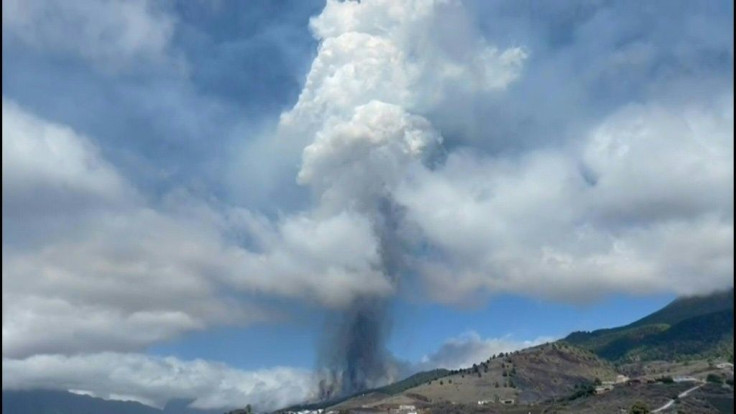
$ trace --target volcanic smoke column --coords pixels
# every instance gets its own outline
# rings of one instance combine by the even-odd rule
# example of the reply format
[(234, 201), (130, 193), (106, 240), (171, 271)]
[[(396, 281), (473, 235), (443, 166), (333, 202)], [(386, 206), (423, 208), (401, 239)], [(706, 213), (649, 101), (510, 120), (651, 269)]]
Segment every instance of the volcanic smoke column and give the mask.
[(501, 52), (476, 34), (461, 3), (456, 0), (379, 0), (347, 1), (327, 0), (324, 10), (310, 21), (310, 28), (320, 45), (296, 105), (280, 118), (277, 146), (284, 151), (299, 150), (300, 154), (288, 153), (283, 156), (302, 156), (297, 181), (312, 190), (313, 208), (307, 215), (311, 223), (326, 223), (336, 217), (352, 220), (372, 242), (371, 250), (357, 266), (335, 257), (336, 265), (327, 267), (341, 274), (340, 282), (348, 300), (339, 302), (339, 318), (326, 334), (328, 343), (323, 360), (329, 374), (324, 384), (325, 397), (357, 391), (392, 380), (385, 342), (388, 333), (387, 306), (392, 289), (378, 291), (350, 288), (350, 280), (365, 280), (366, 271), (379, 282), (375, 286), (391, 286), (395, 290), (400, 273), (402, 250), (396, 223), (401, 221), (401, 207), (396, 205), (393, 194), (411, 166), (427, 162), (442, 143), (441, 136), (426, 118), (420, 115), (454, 103), (443, 103), (448, 92), (456, 99), (464, 93), (502, 89), (516, 77), (526, 54), (516, 47)]
[[(406, 113), (401, 107), (378, 101), (373, 101), (355, 108), (352, 118), (345, 122), (329, 125), (318, 133), (314, 142), (304, 150), (303, 165), (299, 175), (299, 182), (312, 187), (319, 202), (313, 214), (319, 217), (326, 217), (346, 211), (365, 217), (371, 224), (380, 259), (375, 271), (395, 284), (397, 280), (401, 253), (395, 230), (396, 209), (391, 200), (391, 192), (409, 165), (423, 160), (430, 149), (439, 145), (441, 139), (426, 119)], [(387, 301), (385, 297), (364, 295), (355, 298), (341, 314), (327, 333), (328, 344), (323, 359), (328, 377), (322, 391), (324, 397), (358, 391), (392, 380), (385, 345), (387, 333)]]

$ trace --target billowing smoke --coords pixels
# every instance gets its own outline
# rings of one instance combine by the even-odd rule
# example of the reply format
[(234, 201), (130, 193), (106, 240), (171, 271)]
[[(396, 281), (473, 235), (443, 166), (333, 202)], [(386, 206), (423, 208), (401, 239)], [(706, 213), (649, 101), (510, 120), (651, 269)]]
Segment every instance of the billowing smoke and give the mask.
[[(514, 79), (525, 54), (517, 49), (499, 52), (471, 33), (450, 33), (446, 27), (471, 27), (456, 20), (467, 19), (459, 2), (443, 0), (395, 1), (391, 0), (347, 1), (343, 2), (328, 0), (324, 11), (311, 21), (310, 26), (320, 45), (297, 104), (281, 117), (278, 137), (285, 146), (303, 148), (297, 182), (310, 188), (315, 199), (310, 218), (318, 222), (346, 213), (371, 223), (372, 240), (381, 260), (371, 262), (373, 273), (385, 279), (396, 292), (401, 277), (403, 250), (401, 237), (397, 230), (402, 208), (396, 204), (393, 194), (410, 167), (428, 163), (442, 143), (441, 135), (423, 114), (441, 102), (447, 90), (459, 91), (469, 86), (479, 91), (501, 88)], [(395, 373), (384, 343), (388, 335), (390, 295), (364, 293), (353, 296), (349, 303), (337, 310), (328, 327), (320, 361), (326, 373), (321, 388), (323, 397), (348, 394), (391, 381)], [(434, 41), (433, 36), (450, 35), (455, 39), (451, 44)], [(351, 272), (351, 267), (342, 263), (342, 271)]]
[[(396, 232), (396, 220), (400, 210), (391, 200), (391, 191), (403, 169), (413, 162), (421, 162), (431, 153), (431, 149), (440, 143), (440, 137), (431, 128), (424, 118), (407, 114), (399, 106), (373, 101), (357, 108), (352, 119), (319, 134), (316, 141), (305, 150), (304, 163), (299, 179), (312, 186), (320, 200), (318, 208), (319, 214), (334, 214), (347, 209), (369, 218), (380, 258), (377, 271), (396, 288), (401, 272), (401, 241)], [(372, 295), (356, 296), (346, 308), (338, 311), (328, 328), (323, 362), (328, 376), (322, 383), (320, 394), (324, 397), (347, 394), (383, 384), (394, 379), (385, 344), (388, 331), (390, 298)]]
[(335, 324), (327, 329), (325, 346), (320, 357), (324, 376), (319, 385), (320, 398), (325, 399), (339, 395), (343, 395), (381, 385), (393, 379), (394, 369), (385, 345), (389, 324), (386, 299), (365, 297), (355, 301), (350, 308), (334, 316), (335, 320), (328, 321)]

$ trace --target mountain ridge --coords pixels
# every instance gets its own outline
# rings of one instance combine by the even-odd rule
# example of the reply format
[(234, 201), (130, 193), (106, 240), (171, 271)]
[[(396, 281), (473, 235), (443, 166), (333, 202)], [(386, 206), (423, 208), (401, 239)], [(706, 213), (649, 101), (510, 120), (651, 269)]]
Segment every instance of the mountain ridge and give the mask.
[(589, 332), (583, 331), (574, 332), (565, 337), (562, 341), (587, 349), (605, 359), (612, 361), (697, 358), (716, 354), (733, 342), (733, 328), (734, 290), (732, 288), (703, 295), (677, 298), (661, 309), (624, 326), (597, 330)]

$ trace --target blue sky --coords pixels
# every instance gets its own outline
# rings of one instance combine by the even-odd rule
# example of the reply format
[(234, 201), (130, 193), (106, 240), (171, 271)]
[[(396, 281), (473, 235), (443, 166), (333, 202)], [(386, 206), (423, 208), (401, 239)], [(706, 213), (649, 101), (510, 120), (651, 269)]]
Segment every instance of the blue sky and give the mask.
[(392, 1), (256, 0), (246, 1), (66, 1), (3, 1), (3, 361), (4, 388), (73, 389), (105, 398), (132, 399), (160, 407), (170, 398), (192, 398), (196, 407), (220, 409), (251, 404), (267, 410), (314, 396), (332, 334), (364, 300), (375, 301), (388, 362), (377, 383), (420, 369), (461, 366), (497, 353), (563, 337), (570, 332), (624, 325), (658, 309), (677, 297), (733, 287), (733, 2), (724, 1)]
[[(636, 297), (618, 295), (587, 306), (579, 306), (546, 302), (508, 295), (494, 299), (488, 305), (478, 309), (456, 309), (427, 304), (396, 303), (393, 315), (393, 332), (388, 346), (397, 357), (411, 361), (418, 361), (434, 352), (448, 338), (459, 337), (468, 332), (475, 332), (487, 339), (507, 336), (516, 341), (544, 337), (557, 339), (577, 330), (592, 330), (625, 325), (662, 307), (674, 298), (670, 294)], [(150, 351), (157, 355), (173, 355), (185, 359), (201, 358), (224, 361), (241, 369), (261, 369), (276, 365), (286, 365), (312, 369), (316, 363), (314, 350), (311, 345), (318, 342), (322, 320), (317, 313), (285, 324), (256, 326), (244, 329), (220, 328), (185, 336), (181, 339), (155, 346)]]

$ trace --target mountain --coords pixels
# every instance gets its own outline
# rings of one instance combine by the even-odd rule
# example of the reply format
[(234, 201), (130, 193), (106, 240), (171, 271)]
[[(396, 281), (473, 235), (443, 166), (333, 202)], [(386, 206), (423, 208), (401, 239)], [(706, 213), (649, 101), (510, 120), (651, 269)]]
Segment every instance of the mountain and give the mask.
[(617, 374), (610, 363), (600, 359), (589, 351), (565, 344), (552, 343), (542, 345), (511, 353), (495, 356), (465, 369), (453, 370), (441, 369), (418, 373), (406, 379), (387, 386), (366, 391), (350, 397), (314, 404), (290, 407), (281, 411), (291, 411), (324, 409), (351, 411), (360, 407), (379, 410), (390, 406), (431, 404), (443, 401), (453, 401), (459, 404), (476, 405), (479, 400), (496, 401), (512, 399), (523, 404), (535, 404), (568, 396), (577, 392), (591, 391), (596, 379), (614, 380)]
[(674, 325), (687, 319), (699, 316), (727, 310), (733, 311), (734, 307), (734, 289), (732, 289), (717, 292), (703, 296), (695, 296), (678, 298), (660, 310), (655, 312), (628, 325), (629, 327), (642, 326), (656, 324), (663, 324)]
[[(718, 369), (702, 360), (711, 357), (721, 360), (733, 356), (733, 289), (704, 296), (678, 298), (663, 308), (628, 325), (589, 332), (574, 332), (562, 340), (490, 358), (466, 369), (450, 371), (438, 370), (423, 372), (393, 384), (336, 400), (290, 408), (285, 410), (312, 409), (343, 410), (347, 412), (384, 412), (401, 405), (423, 406), (433, 412), (488, 412), (478, 405), (485, 401), (500, 412), (516, 412), (513, 407), (519, 403), (520, 412), (542, 412), (545, 408), (563, 409), (567, 407), (588, 412), (606, 412), (631, 406), (639, 397), (652, 403), (664, 404), (669, 398), (691, 387), (688, 383), (664, 385), (660, 383), (616, 388), (616, 392), (602, 399), (596, 393), (594, 384), (599, 381), (611, 381), (617, 378), (616, 363), (629, 361), (684, 360), (653, 368), (659, 375), (647, 379), (653, 382), (665, 372), (679, 372), (681, 376), (696, 375), (705, 378), (706, 373), (719, 373)], [(695, 359), (702, 359), (696, 363), (689, 363)], [(702, 412), (713, 412), (711, 407)]]
[(589, 350), (607, 360), (619, 362), (656, 359), (673, 360), (733, 355), (733, 326), (734, 292), (733, 288), (708, 295), (679, 298), (658, 311), (625, 326), (588, 332), (574, 332), (567, 336), (563, 341)]
[(3, 390), (2, 395), (2, 412), (14, 414), (141, 414), (222, 414), (223, 411), (199, 410), (186, 407), (192, 401), (176, 400), (172, 401), (162, 410), (132, 401), (118, 401), (106, 400), (85, 395), (76, 394), (64, 391), (42, 390), (20, 391), (13, 391)]

